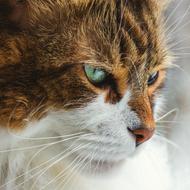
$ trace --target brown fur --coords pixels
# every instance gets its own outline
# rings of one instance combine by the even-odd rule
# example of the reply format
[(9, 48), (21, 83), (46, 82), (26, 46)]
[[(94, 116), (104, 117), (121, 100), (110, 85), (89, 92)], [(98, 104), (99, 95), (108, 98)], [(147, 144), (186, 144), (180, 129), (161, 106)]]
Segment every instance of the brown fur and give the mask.
[[(0, 18), (0, 110), (0, 121), (2, 126), (9, 126), (12, 128), (19, 129), (25, 126), (26, 122), (43, 117), (49, 109), (69, 109), (84, 106), (100, 93), (106, 92), (105, 102), (110, 103), (116, 103), (121, 99), (128, 88), (132, 89), (132, 95), (133, 99), (130, 103), (132, 109), (136, 111), (145, 126), (154, 128), (154, 124), (151, 98), (164, 79), (163, 76), (155, 85), (148, 88), (147, 81), (149, 74), (161, 66), (165, 69), (165, 61), (167, 58), (167, 49), (163, 38), (161, 9), (164, 8), (155, 0), (129, 0), (125, 4), (126, 0), (115, 1), (97, 0), (89, 1), (85, 0), (77, 1), (51, 0), (31, 0), (20, 2), (16, 2), (16, 0), (0, 0), (1, 13)], [(83, 68), (84, 63), (88, 63), (102, 68), (108, 71), (111, 77), (107, 83), (102, 87), (96, 87), (87, 80)]]

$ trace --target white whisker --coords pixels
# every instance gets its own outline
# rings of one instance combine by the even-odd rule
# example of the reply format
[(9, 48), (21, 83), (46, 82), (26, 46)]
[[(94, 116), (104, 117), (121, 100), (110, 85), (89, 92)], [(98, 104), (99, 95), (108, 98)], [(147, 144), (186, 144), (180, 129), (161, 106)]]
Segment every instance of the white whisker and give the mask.
[(78, 132), (80, 133), (76, 133), (65, 135), (52, 136), (46, 137), (33, 137), (35, 138), (29, 137), (25, 137), (17, 135), (13, 133), (11, 133), (11, 135), (19, 139), (26, 140), (32, 140), (37, 141), (54, 139), (63, 138), (70, 137), (78, 135), (81, 135), (85, 133), (83, 132)]
[[(168, 28), (166, 29), (166, 33), (168, 33), (172, 34), (180, 25), (184, 20), (184, 19), (187, 15), (189, 13), (190, 7), (189, 5), (188, 7), (183, 15), (183, 16), (176, 20), (178, 21), (174, 22), (175, 23)], [(169, 31), (173, 26), (174, 25), (174, 28), (170, 31)]]
[[(40, 154), (40, 153), (48, 148), (53, 145), (57, 144), (55, 141), (55, 144), (53, 144), (49, 146), (49, 145), (45, 147), (44, 147), (34, 154), (32, 158), (30, 160), (27, 165), (28, 168), (30, 164), (31, 164), (35, 157), (38, 157), (36, 156)], [(80, 139), (79, 137), (85, 137), (89, 135), (90, 134), (87, 134), (83, 135), (78, 135), (73, 138), (69, 138), (68, 140), (63, 139), (65, 140), (60, 142), (64, 142), (70, 140), (77, 139), (67, 148), (70, 148), (73, 144), (74, 143)], [(65, 152), (68, 150), (66, 149), (64, 152)]]
[(19, 151), (30, 150), (43, 147), (47, 145), (48, 146), (50, 146), (63, 142), (77, 138), (78, 137), (75, 136), (65, 139), (60, 140), (56, 142), (49, 143), (39, 144), (41, 145), (36, 145), (28, 147), (20, 148), (9, 149), (5, 150), (1, 150), (0, 153), (4, 153), (11, 152)]
[(164, 128), (157, 128), (157, 133), (161, 135), (161, 134), (165, 136), (169, 134), (169, 131), (164, 130)]
[[(185, 124), (185, 122), (175, 121), (157, 121), (158, 124), (166, 123), (169, 124)], [(177, 127), (176, 125), (175, 127)], [(158, 125), (158, 127), (159, 127), (159, 126)], [(165, 127), (165, 126), (164, 125), (164, 127)], [(173, 126), (172, 125), (172, 127), (173, 127)]]
[(175, 143), (174, 142), (170, 140), (165, 137), (161, 136), (163, 135), (158, 132), (156, 132), (155, 137), (161, 140), (162, 140), (168, 144), (169, 144), (176, 149), (181, 151), (181, 150), (180, 146)]
[(168, 116), (169, 116), (174, 113), (176, 113), (176, 115), (179, 111), (180, 110), (176, 108), (174, 109), (173, 109), (162, 116), (160, 118), (156, 119), (156, 123), (157, 122), (167, 117)]
[[(49, 160), (48, 160), (45, 162), (44, 162), (38, 166), (28, 171), (23, 174), (20, 175), (4, 184), (0, 186), (0, 188), (2, 188), (12, 182), (20, 178), (21, 177), (22, 177), (32, 172), (46, 164), (52, 161), (58, 157), (59, 157), (68, 150), (64, 150), (66, 151), (62, 152)], [(43, 146), (43, 150), (41, 149), (30, 159), (29, 163), (28, 163), (26, 168), (29, 168), (29, 166), (32, 161), (38, 152), (39, 154), (41, 150), (42, 151), (45, 150), (45, 149), (50, 147), (51, 146), (55, 145), (62, 142), (65, 142), (67, 139), (65, 139), (63, 140), (52, 143), (49, 143), (48, 146), (44, 147)], [(67, 140), (71, 140), (75, 138), (70, 139), (72, 138), (70, 138)], [(34, 176), (38, 174), (38, 173), (34, 175)], [(79, 137), (74, 137), (76, 138), (80, 137), (78, 136)], [(76, 142), (78, 140), (77, 138)]]
[(165, 19), (164, 25), (167, 25), (170, 20), (180, 6), (182, 4), (183, 0), (180, 0), (179, 2), (173, 10), (169, 15), (166, 20)]
[(80, 160), (81, 159), (80, 156), (77, 156), (66, 168), (65, 167), (63, 171), (62, 171), (49, 182), (43, 187), (39, 190), (41, 190), (45, 189), (47, 187), (51, 184), (57, 181), (61, 178), (63, 178), (64, 174), (65, 175), (67, 171), (68, 170), (72, 167), (73, 167), (74, 164), (75, 166), (75, 162), (79, 159)]
[[(80, 160), (78, 164), (77, 164), (75, 168), (72, 169), (71, 174), (66, 177), (68, 178), (63, 179), (66, 181), (64, 181), (60, 184), (62, 187), (63, 188), (67, 187), (66, 186), (70, 181), (75, 174), (77, 170), (78, 172), (82, 167), (83, 169), (82, 165), (84, 162), (85, 164), (85, 161), (89, 158), (83, 158), (85, 159)], [(88, 163), (87, 163), (83, 166), (85, 167)]]
[[(67, 154), (62, 157), (54, 162), (54, 163), (47, 167), (43, 172), (44, 173), (39, 174), (41, 175), (37, 177), (39, 177), (43, 175), (46, 171), (54, 165), (61, 161), (70, 155), (79, 150), (81, 150), (89, 145), (90, 143), (82, 146), (80, 145), (78, 146)], [(60, 179), (58, 178), (63, 175), (61, 174), (64, 174), (75, 162), (79, 157), (80, 159), (80, 156), (78, 156), (69, 164), (70, 165), (66, 167), (60, 174), (50, 181), (47, 185), (40, 189), (41, 190), (45, 189), (47, 186), (56, 181)]]

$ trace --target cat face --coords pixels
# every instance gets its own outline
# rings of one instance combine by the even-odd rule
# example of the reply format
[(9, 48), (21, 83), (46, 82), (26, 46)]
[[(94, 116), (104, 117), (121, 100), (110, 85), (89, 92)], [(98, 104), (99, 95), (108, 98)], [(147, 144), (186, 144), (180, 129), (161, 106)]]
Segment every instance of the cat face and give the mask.
[[(114, 1), (91, 1), (93, 2), (83, 1), (76, 3), (60, 1), (33, 2), (17, 1), (15, 10), (13, 5), (9, 16), (3, 14), (2, 19), (6, 19), (6, 26), (2, 24), (3, 29), (0, 35), (4, 39), (0, 53), (1, 62), (0, 73), (0, 119), (2, 127), (7, 126), (22, 133), (32, 133), (28, 136), (34, 136), (40, 131), (50, 132), (61, 135), (82, 134), (76, 141), (68, 141), (62, 144), (72, 152), (74, 147), (83, 147), (73, 152), (73, 155), (89, 160), (99, 160), (111, 163), (123, 160), (134, 152), (136, 146), (152, 137), (155, 127), (155, 110), (159, 92), (163, 84), (168, 63), (168, 54), (162, 29), (162, 19), (160, 7), (155, 0), (144, 0)], [(21, 8), (25, 16), (16, 14)], [(28, 12), (24, 9), (27, 7)]]

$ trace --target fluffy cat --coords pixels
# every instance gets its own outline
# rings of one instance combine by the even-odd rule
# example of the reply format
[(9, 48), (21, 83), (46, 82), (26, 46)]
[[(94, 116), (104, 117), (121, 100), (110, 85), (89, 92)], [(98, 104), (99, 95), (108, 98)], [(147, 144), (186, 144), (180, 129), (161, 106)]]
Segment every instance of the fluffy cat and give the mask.
[(162, 90), (167, 69), (170, 65), (170, 57), (164, 35), (163, 13), (167, 2), (159, 2), (155, 0), (109, 0), (82, 0), (78, 1), (52, 0), (0, 0), (0, 114), (0, 151), (0, 189), (5, 190), (39, 190), (43, 189), (72, 190), (135, 190), (140, 189), (153, 190), (171, 190), (173, 185), (168, 160), (167, 145), (154, 134), (156, 122), (159, 118)]

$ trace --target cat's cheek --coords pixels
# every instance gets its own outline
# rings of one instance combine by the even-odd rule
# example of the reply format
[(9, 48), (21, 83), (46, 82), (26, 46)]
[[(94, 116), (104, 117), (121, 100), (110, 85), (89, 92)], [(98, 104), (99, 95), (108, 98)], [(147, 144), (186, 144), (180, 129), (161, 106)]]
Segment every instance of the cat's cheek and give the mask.
[(166, 100), (165, 101), (164, 95), (158, 93), (156, 94), (155, 95), (153, 101), (153, 108), (152, 108), (154, 113), (154, 117), (155, 121), (159, 120), (160, 115), (162, 114), (165, 108), (165, 104)]
[(130, 94), (128, 92), (123, 99), (116, 105), (105, 103), (103, 94), (96, 98), (91, 102), (87, 104), (87, 106), (79, 108), (75, 108), (70, 110), (65, 110), (61, 109), (56, 111), (52, 111), (47, 114), (47, 116), (38, 121), (29, 124), (24, 133), (27, 135), (37, 136), (42, 133), (45, 136), (49, 136), (56, 135), (62, 137), (74, 134), (83, 133), (83, 136), (77, 141), (72, 140), (66, 141), (62, 144), (63, 148), (66, 146), (67, 148), (71, 146), (78, 147), (76, 146), (91, 144), (90, 146), (86, 147), (84, 151), (80, 151), (76, 153), (84, 157), (90, 154), (90, 155), (95, 154), (94, 159), (108, 160), (113, 158), (116, 161), (125, 159), (129, 157), (134, 152), (136, 148), (136, 144), (135, 139), (131, 133), (126, 129), (131, 126), (135, 123), (138, 125), (139, 119), (136, 114), (132, 111), (128, 105), (128, 102), (130, 98)]

